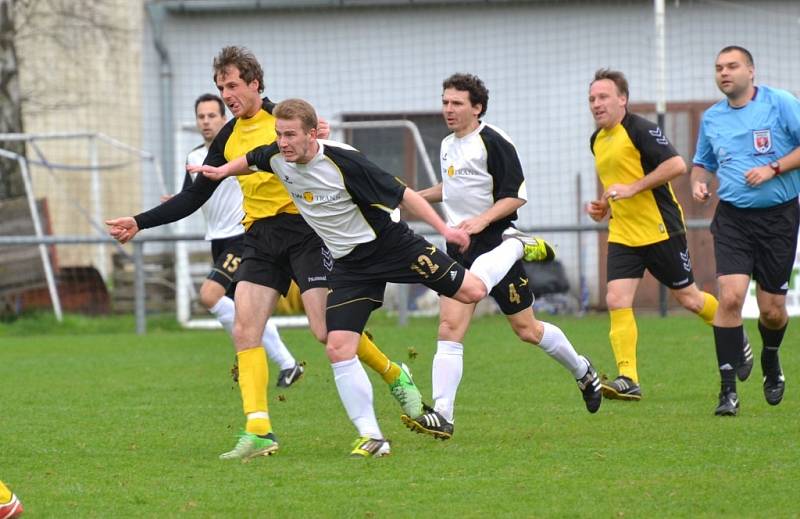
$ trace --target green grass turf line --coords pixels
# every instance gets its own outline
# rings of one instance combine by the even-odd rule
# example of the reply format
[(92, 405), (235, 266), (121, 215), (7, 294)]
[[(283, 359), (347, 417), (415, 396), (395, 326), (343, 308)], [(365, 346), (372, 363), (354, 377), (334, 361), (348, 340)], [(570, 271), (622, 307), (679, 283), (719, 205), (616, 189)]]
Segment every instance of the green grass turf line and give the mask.
[[(456, 408), (456, 428), (453, 440), (443, 442), (407, 431), (399, 420), (400, 410), (380, 378), (372, 374), (377, 415), (385, 435), (393, 440), (390, 458), (354, 461), (346, 456), (356, 434), (340, 404), (324, 349), (304, 330), (283, 330), (283, 337), (298, 359), (307, 361), (307, 376), (295, 387), (279, 390), (270, 382), (270, 410), (281, 447), (277, 455), (247, 464), (219, 461), (216, 456), (234, 445), (234, 435), (243, 424), (239, 392), (227, 375), (234, 355), (228, 338), (221, 332), (156, 332), (140, 338), (130, 333), (4, 336), (0, 344), (0, 475), (22, 499), (29, 517), (575, 517), (797, 517), (796, 493), (800, 483), (800, 356), (796, 348), (800, 331), (796, 318), (789, 325), (781, 356), (787, 379), (786, 397), (778, 407), (768, 406), (762, 396), (758, 359), (750, 381), (739, 384), (742, 407), (737, 419), (713, 417), (718, 384), (711, 330), (694, 317), (682, 314), (667, 318), (639, 317), (639, 369), (644, 397), (641, 402), (605, 401), (596, 416), (587, 413), (571, 375), (537, 348), (519, 342), (501, 316), (476, 319), (465, 341), (465, 368)], [(430, 366), (435, 350), (436, 320), (415, 318), (408, 327), (398, 328), (393, 319), (378, 316), (369, 324), (378, 344), (393, 358), (409, 363), (426, 400), (430, 400)], [(552, 318), (601, 371), (615, 376), (606, 314), (581, 318)], [(761, 343), (754, 321), (746, 323), (757, 357)]]

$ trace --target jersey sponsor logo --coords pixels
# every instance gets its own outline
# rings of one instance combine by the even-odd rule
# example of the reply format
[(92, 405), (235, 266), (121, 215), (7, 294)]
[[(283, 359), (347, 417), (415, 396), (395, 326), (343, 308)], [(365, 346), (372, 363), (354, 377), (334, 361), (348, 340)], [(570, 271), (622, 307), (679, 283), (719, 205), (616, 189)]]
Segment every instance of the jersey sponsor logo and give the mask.
[(769, 153), (772, 149), (772, 144), (771, 129), (764, 129), (762, 130), (755, 130), (752, 132), (754, 148), (757, 154), (764, 154)]
[(650, 135), (654, 136), (657, 143), (665, 146), (669, 144), (669, 142), (665, 135), (664, 136), (660, 128), (656, 128), (655, 130), (649, 130)]
[(320, 195), (309, 191), (306, 191), (301, 193), (295, 192), (291, 192), (292, 197), (296, 199), (301, 199), (308, 203), (317, 202), (329, 202), (338, 200), (342, 198), (341, 193), (336, 193), (324, 194)]

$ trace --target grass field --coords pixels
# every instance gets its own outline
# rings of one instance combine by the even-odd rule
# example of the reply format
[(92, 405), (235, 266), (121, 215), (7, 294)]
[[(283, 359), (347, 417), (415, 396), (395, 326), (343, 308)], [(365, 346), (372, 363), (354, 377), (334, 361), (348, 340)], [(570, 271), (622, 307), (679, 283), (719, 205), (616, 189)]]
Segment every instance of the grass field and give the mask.
[[(270, 411), (282, 447), (277, 455), (247, 464), (218, 461), (218, 454), (232, 447), (243, 420), (238, 390), (227, 376), (233, 350), (223, 332), (155, 331), (142, 338), (129, 333), (70, 332), (62, 335), (14, 334), (16, 323), (0, 328), (0, 475), (24, 501), (27, 517), (576, 517), (799, 517), (800, 480), (800, 327), (795, 320), (788, 329), (781, 358), (789, 382), (783, 404), (770, 408), (762, 397), (758, 360), (751, 380), (739, 386), (742, 405), (739, 418), (714, 418), (718, 382), (710, 330), (693, 317), (682, 315), (667, 318), (641, 317), (639, 359), (644, 399), (637, 403), (606, 401), (596, 415), (587, 414), (571, 376), (542, 352), (518, 342), (500, 316), (477, 319), (466, 341), (465, 374), (458, 397), (455, 437), (446, 443), (406, 431), (399, 419), (399, 409), (382, 382), (374, 375), (376, 409), (384, 432), (393, 442), (390, 458), (357, 461), (347, 457), (355, 432), (341, 406), (323, 350), (305, 330), (284, 330), (283, 335), (297, 357), (307, 362), (307, 376), (295, 387), (279, 391), (270, 386)], [(410, 364), (426, 399), (430, 394), (430, 366), (435, 346), (436, 320), (416, 319), (407, 328), (397, 328), (392, 320), (378, 316), (369, 326), (387, 353)], [(554, 318), (581, 352), (590, 356), (599, 370), (615, 375), (604, 314), (580, 319)], [(761, 345), (753, 322), (746, 323), (757, 355)]]

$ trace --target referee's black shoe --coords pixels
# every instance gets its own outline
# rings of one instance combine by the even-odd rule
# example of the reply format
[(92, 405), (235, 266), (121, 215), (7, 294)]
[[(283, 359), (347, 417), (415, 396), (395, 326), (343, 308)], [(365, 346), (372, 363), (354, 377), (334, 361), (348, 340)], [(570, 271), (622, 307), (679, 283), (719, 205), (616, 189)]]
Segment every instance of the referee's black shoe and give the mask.
[(719, 395), (719, 403), (714, 413), (717, 416), (737, 416), (739, 408), (739, 399), (737, 393), (732, 391), (726, 392), (722, 391)]
[(785, 388), (785, 378), (782, 372), (780, 372), (775, 376), (764, 376), (763, 389), (765, 398), (768, 404), (773, 405), (778, 405), (782, 400)]

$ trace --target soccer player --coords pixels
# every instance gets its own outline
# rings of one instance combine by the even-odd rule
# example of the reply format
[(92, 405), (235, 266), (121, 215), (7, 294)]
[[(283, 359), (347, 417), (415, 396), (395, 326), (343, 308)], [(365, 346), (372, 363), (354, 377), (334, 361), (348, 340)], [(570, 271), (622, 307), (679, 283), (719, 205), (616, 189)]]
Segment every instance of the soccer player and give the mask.
[(23, 505), (16, 495), (12, 493), (8, 487), (0, 480), (0, 519), (13, 519), (19, 517), (23, 514)]
[[(419, 193), (429, 202), (441, 202), (448, 226), (465, 230), (471, 237), (470, 248), (462, 255), (453, 244), (447, 247), (448, 255), (466, 267), (470, 268), (478, 256), (503, 242), (503, 232), (511, 234), (517, 232), (511, 222), (517, 219), (517, 211), (527, 200), (524, 174), (515, 146), (502, 130), (481, 120), (487, 110), (489, 93), (482, 80), (475, 75), (455, 74), (443, 81), (442, 112), (447, 127), (454, 132), (442, 140), (440, 153), (442, 182)], [(557, 326), (537, 320), (532, 309), (533, 298), (522, 262), (518, 260), (500, 282), (490, 292), (514, 331), (521, 340), (538, 346), (570, 372), (577, 381), (587, 408), (592, 414), (598, 410), (602, 399), (598, 378), (589, 361), (577, 353), (565, 335)], [(439, 301), (440, 319), (436, 351), (432, 369), (432, 392), (434, 407), (419, 417), (403, 417), (404, 422), (412, 429), (448, 440), (453, 434), (455, 396), (463, 373), (463, 341), (475, 308), (475, 303), (465, 303), (442, 295)]]
[(717, 86), (726, 97), (705, 111), (701, 120), (692, 172), (693, 198), (706, 203), (711, 197), (709, 184), (715, 174), (719, 182), (719, 201), (711, 225), (714, 243), (720, 302), (714, 321), (714, 336), (721, 383), (718, 406), (714, 413), (719, 416), (736, 416), (740, 406), (732, 368), (738, 361), (737, 339), (743, 330), (741, 313), (751, 276), (757, 284), (756, 297), (759, 310), (758, 327), (763, 345), (760, 358), (763, 375), (763, 393), (769, 405), (778, 405), (784, 396), (785, 381), (778, 354), (788, 322), (786, 296), (796, 251), (800, 213), (798, 202), (800, 187), (800, 101), (789, 92), (763, 85), (754, 85), (755, 67), (751, 52), (739, 46), (727, 46), (718, 53), (715, 65)]
[[(273, 432), (267, 402), (268, 371), (261, 336), (280, 294), (285, 294), (292, 279), (298, 284), (311, 331), (320, 342), (326, 342), (325, 304), (328, 288), (328, 274), (333, 267), (333, 257), (319, 238), (303, 219), (286, 189), (274, 175), (259, 172), (239, 179), (243, 195), (245, 237), (242, 261), (236, 274), (235, 313), (233, 337), (238, 359), (240, 388), (246, 425), (233, 449), (221, 455), (220, 459), (238, 459), (245, 461), (274, 453), (279, 447)], [(220, 165), (258, 146), (275, 141), (275, 117), (271, 114), (275, 104), (260, 96), (264, 89), (263, 71), (259, 62), (248, 49), (232, 46), (221, 49), (213, 64), (213, 78), (223, 100), (234, 116), (221, 130), (210, 146), (205, 164)], [(135, 216), (109, 220), (110, 234), (121, 243), (129, 242), (139, 230), (176, 221), (196, 211), (209, 199), (220, 183), (199, 175), (192, 185), (161, 205)], [(406, 414), (422, 411), (422, 398), (405, 366), (393, 362), (363, 333), (358, 344), (358, 357), (382, 377)], [(320, 123), (320, 131), (327, 133), (327, 125)]]
[(326, 352), (331, 362), (338, 391), (347, 413), (359, 434), (350, 453), (354, 456), (376, 457), (388, 454), (391, 447), (379, 428), (372, 403), (372, 386), (356, 356), (359, 338), (371, 312), (381, 306), (386, 282), (421, 283), (441, 294), (467, 304), (480, 300), (502, 279), (518, 259), (543, 260), (554, 254), (545, 242), (516, 232), (511, 238), (475, 260), (471, 271), (465, 269), (439, 249), (411, 231), (405, 223), (392, 221), (390, 214), (398, 205), (429, 224), (448, 241), (465, 251), (471, 239), (465, 230), (448, 227), (422, 197), (347, 145), (317, 139), (317, 118), (313, 107), (302, 99), (282, 101), (275, 109), (277, 140), (273, 145), (260, 147), (220, 168), (205, 166), (194, 168), (219, 180), (230, 174), (249, 173), (248, 166), (258, 171), (271, 172), (283, 182), (304, 218), (323, 240), (336, 261), (329, 278), (326, 318), (328, 329)]
[[(239, 183), (234, 179), (228, 179), (220, 184), (202, 208), (206, 221), (206, 240), (211, 241), (213, 268), (200, 288), (199, 300), (207, 310), (214, 315), (228, 333), (232, 334), (235, 314), (234, 297), (235, 284), (232, 279), (241, 261), (244, 238), (242, 195)], [(226, 124), (225, 106), (221, 98), (212, 94), (203, 94), (195, 100), (195, 123), (205, 142), (188, 153), (186, 164), (201, 165), (206, 157), (210, 146), (219, 131)], [(262, 336), (262, 343), (269, 357), (279, 366), (280, 372), (277, 379), (277, 387), (289, 387), (303, 375), (304, 367), (296, 361), (283, 342), (276, 327), (271, 321), (267, 321)], [(196, 177), (186, 171), (182, 191), (192, 185)], [(170, 197), (162, 197), (163, 203)]]
[[(600, 199), (589, 202), (585, 210), (593, 220), (600, 221), (610, 212), (608, 243), (606, 303), (610, 314), (610, 342), (616, 360), (619, 376), (612, 381), (603, 381), (602, 388), (605, 398), (640, 401), (642, 395), (638, 376), (636, 355), (638, 332), (632, 306), (637, 289), (646, 269), (667, 288), (683, 307), (698, 315), (706, 324), (711, 325), (719, 303), (714, 296), (698, 289), (694, 281), (687, 243), (683, 212), (670, 185), (671, 180), (687, 173), (687, 165), (657, 125), (627, 110), (629, 95), (628, 84), (623, 72), (605, 69), (596, 72), (589, 91), (589, 106), (597, 127), (590, 139), (590, 146), (595, 159), (596, 170), (605, 190)], [(743, 381), (749, 375), (754, 359), (741, 328), (734, 365)]]

